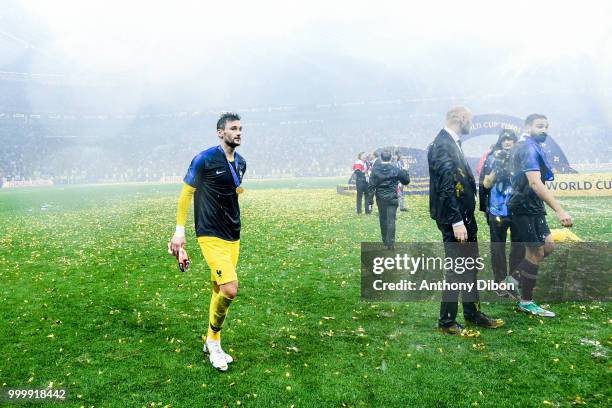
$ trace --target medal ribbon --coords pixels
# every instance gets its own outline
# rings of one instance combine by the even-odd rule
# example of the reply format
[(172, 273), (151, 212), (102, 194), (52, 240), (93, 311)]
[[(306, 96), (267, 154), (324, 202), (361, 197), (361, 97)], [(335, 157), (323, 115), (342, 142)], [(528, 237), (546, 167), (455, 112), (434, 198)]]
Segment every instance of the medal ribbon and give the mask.
[[(240, 186), (241, 182), (236, 171), (229, 161), (225, 153), (225, 152), (219, 144), (218, 148), (223, 154), (223, 155), (226, 159), (235, 184), (237, 188)], [(236, 168), (239, 168), (239, 165), (238, 158), (235, 154), (235, 160)]]

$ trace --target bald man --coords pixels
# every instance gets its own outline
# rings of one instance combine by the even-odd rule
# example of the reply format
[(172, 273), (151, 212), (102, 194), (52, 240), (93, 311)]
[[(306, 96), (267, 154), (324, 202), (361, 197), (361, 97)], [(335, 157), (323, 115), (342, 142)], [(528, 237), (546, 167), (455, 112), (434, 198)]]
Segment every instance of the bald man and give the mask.
[[(477, 226), (474, 214), (476, 201), (476, 183), (470, 167), (465, 158), (461, 145), (461, 137), (469, 133), (472, 122), (472, 113), (466, 107), (458, 106), (448, 111), (446, 118), (446, 125), (438, 134), (428, 148), (428, 159), (430, 182), (430, 215), (436, 222), (438, 228), (442, 234), (445, 250), (445, 256), (452, 259), (469, 258), (476, 260), (479, 256), (477, 241)], [(504, 324), (503, 320), (489, 317), (480, 310), (478, 290), (474, 289), (470, 291), (461, 291), (464, 318), (466, 323), (488, 328), (498, 328)], [(447, 290), (443, 292), (438, 327), (441, 332), (449, 334), (462, 334), (463, 328), (456, 320), (458, 305), (459, 291)], [(477, 269), (474, 264), (469, 268), (458, 268), (455, 262), (456, 269), (446, 269), (445, 280), (450, 283), (473, 283), (475, 289)]]

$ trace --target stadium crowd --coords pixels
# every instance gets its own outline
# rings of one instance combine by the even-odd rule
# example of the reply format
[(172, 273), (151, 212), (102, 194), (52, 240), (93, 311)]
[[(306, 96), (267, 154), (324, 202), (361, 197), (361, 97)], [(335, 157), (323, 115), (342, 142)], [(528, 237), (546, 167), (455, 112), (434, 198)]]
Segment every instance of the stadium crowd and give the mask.
[[(42, 179), (52, 180), (55, 184), (109, 182), (154, 181), (182, 178), (186, 163), (214, 138), (213, 126), (206, 114), (184, 113), (173, 114), (105, 115), (0, 113), (0, 182)], [(347, 176), (352, 162), (359, 150), (372, 151), (381, 146), (399, 146), (425, 149), (437, 125), (434, 115), (395, 108), (371, 111), (356, 108), (333, 113), (311, 109), (289, 113), (259, 113), (251, 119), (248, 113), (244, 115), (245, 136), (242, 151), (249, 160), (248, 178), (326, 176)], [(608, 130), (601, 126), (568, 124), (568, 128), (556, 128), (553, 132), (573, 163), (608, 163), (612, 161), (610, 146), (606, 143)], [(588, 144), (580, 142), (586, 137), (592, 142)]]

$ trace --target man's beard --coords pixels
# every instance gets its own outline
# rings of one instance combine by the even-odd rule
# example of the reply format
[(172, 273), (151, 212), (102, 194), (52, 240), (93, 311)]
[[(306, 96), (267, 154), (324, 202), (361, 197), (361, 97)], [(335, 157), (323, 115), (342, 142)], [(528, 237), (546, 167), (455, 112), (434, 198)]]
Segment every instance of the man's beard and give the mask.
[(532, 138), (538, 143), (544, 143), (547, 137), (547, 135), (546, 133), (542, 133), (537, 135), (532, 135)]
[(471, 126), (461, 126), (461, 135), (468, 135), (470, 131)]
[(240, 142), (237, 143), (232, 140), (225, 140), (226, 144), (230, 147), (235, 148), (239, 146), (240, 146)]

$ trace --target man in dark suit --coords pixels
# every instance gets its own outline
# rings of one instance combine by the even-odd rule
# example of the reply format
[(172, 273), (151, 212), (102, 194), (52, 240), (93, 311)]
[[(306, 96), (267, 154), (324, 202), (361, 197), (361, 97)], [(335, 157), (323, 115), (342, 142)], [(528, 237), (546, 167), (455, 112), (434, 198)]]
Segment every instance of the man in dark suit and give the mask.
[[(466, 107), (455, 107), (447, 113), (445, 128), (440, 131), (428, 149), (428, 159), (430, 182), (430, 214), (442, 234), (445, 250), (445, 256), (452, 259), (469, 258), (476, 260), (479, 256), (477, 241), (477, 226), (474, 214), (476, 203), (476, 183), (472, 172), (464, 156), (461, 146), (461, 136), (469, 133), (472, 120), (472, 113)], [(475, 266), (461, 271), (452, 269), (446, 270), (445, 279), (447, 283), (474, 283), (474, 289), (470, 291), (461, 290), (464, 317), (467, 323), (489, 328), (496, 328), (502, 326), (504, 322), (499, 319), (490, 318), (481, 311), (476, 283), (477, 268)], [(440, 331), (450, 334), (461, 334), (464, 328), (456, 322), (459, 290), (444, 290), (442, 297), (438, 327)]]
[(371, 172), (368, 196), (373, 197), (375, 196), (379, 213), (379, 218), (382, 240), (388, 250), (394, 250), (396, 226), (396, 220), (398, 205), (398, 194), (397, 190), (398, 182), (406, 186), (410, 181), (409, 173), (405, 170), (398, 168), (396, 164), (391, 162), (392, 156), (391, 151), (385, 150), (381, 153), (379, 160), (374, 165)]

